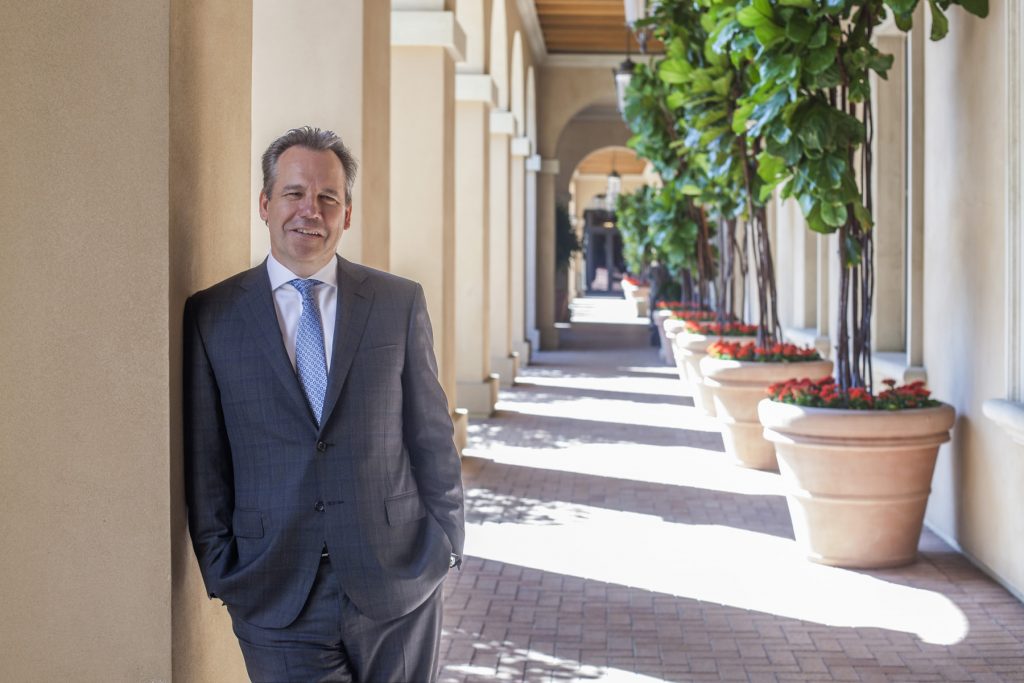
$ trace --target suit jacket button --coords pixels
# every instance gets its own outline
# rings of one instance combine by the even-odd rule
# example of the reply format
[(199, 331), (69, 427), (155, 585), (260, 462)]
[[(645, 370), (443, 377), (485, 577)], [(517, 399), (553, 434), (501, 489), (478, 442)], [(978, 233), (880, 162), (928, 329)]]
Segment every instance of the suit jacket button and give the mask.
[(318, 441), (316, 445), (316, 447), (317, 451), (322, 453), (326, 451), (327, 447), (326, 443), (322, 441)]
[(320, 512), (324, 511), (325, 507), (324, 503), (321, 501), (317, 501), (314, 506), (314, 509), (319, 512)]

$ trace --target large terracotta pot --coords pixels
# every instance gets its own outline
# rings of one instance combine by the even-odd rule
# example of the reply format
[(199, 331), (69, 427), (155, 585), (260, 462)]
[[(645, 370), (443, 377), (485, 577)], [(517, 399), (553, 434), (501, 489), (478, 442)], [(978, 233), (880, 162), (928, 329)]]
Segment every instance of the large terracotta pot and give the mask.
[(680, 369), (680, 377), (691, 387), (695, 406), (700, 411), (706, 415), (714, 417), (716, 413), (710, 389), (704, 384), (704, 377), (700, 367), (700, 361), (707, 356), (707, 346), (721, 339), (727, 339), (731, 342), (746, 343), (755, 341), (757, 337), (749, 336), (737, 336), (721, 337), (685, 332), (681, 332), (676, 334), (673, 340), (673, 347), (677, 365)]
[(675, 318), (669, 318), (664, 321), (662, 326), (670, 358), (675, 365), (681, 381), (688, 385), (690, 381), (687, 375), (678, 349), (676, 343), (677, 336), (686, 334), (685, 331), (686, 321)]
[(907, 564), (915, 560), (939, 444), (949, 441), (949, 431), (955, 420), (955, 410), (946, 404), (931, 408), (885, 411), (851, 410), (801, 407), (765, 399), (757, 407), (766, 438), (775, 444), (797, 542), (811, 561), (834, 566), (853, 568), (880, 568)]
[(774, 445), (764, 439), (758, 413), (758, 403), (765, 398), (767, 387), (776, 382), (802, 377), (820, 378), (831, 374), (833, 363), (827, 360), (780, 362), (762, 362), (727, 360), (705, 356), (700, 362), (700, 370), (704, 377), (704, 384), (712, 397), (715, 413), (721, 423), (726, 451), (742, 466), (763, 470), (778, 471)]
[(667, 337), (665, 326), (674, 320), (672, 312), (665, 309), (658, 309), (653, 315), (653, 321), (658, 331), (660, 342), (660, 347), (659, 354), (661, 358), (668, 366), (674, 363), (671, 343)]

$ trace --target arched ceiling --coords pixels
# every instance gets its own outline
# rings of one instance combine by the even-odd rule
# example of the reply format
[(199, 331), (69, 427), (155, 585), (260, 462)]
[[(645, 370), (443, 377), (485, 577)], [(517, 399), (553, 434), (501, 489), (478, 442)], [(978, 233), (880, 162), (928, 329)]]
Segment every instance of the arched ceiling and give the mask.
[(613, 169), (621, 175), (638, 175), (642, 174), (647, 162), (636, 155), (632, 150), (622, 147), (607, 147), (592, 152), (581, 161), (576, 168), (577, 172), (583, 175), (608, 175)]

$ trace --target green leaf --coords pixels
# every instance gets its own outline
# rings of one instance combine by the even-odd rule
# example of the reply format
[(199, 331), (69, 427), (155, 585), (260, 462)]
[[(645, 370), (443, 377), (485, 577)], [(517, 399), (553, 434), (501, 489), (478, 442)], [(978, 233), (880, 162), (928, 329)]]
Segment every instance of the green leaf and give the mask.
[(868, 58), (867, 66), (881, 76), (885, 78), (894, 61), (894, 56), (890, 54), (886, 54), (876, 51)]
[(821, 217), (824, 222), (831, 227), (838, 228), (844, 225), (847, 221), (848, 213), (845, 205), (838, 203), (823, 203), (820, 204), (821, 210)]
[(796, 44), (803, 44), (808, 41), (816, 27), (803, 15), (799, 14), (793, 14), (790, 18), (785, 27), (786, 35), (787, 39)]
[(806, 61), (806, 70), (813, 74), (820, 74), (833, 64), (836, 58), (837, 54), (836, 50), (831, 46), (827, 46), (811, 51), (808, 55)]
[(856, 218), (864, 230), (870, 230), (874, 227), (873, 217), (863, 204), (858, 198), (853, 204), (855, 218)]
[(665, 59), (661, 63), (658, 69), (658, 76), (664, 83), (673, 84), (681, 84), (687, 81), (690, 74), (693, 70), (692, 66), (686, 61), (681, 59)]
[(853, 266), (859, 265), (862, 260), (862, 251), (861, 244), (852, 236), (848, 234), (845, 240), (842, 256), (844, 265)]
[(769, 19), (773, 19), (773, 12), (771, 0), (753, 0), (752, 5), (757, 11)]
[(813, 110), (807, 115), (802, 124), (797, 131), (797, 135), (799, 139), (804, 145), (806, 153), (823, 149), (823, 142), (828, 136), (828, 128), (822, 114), (819, 110)]
[(905, 14), (911, 14), (920, 0), (885, 0), (885, 4), (892, 9), (894, 13)]
[(805, 217), (808, 223), (808, 226), (812, 231), (824, 234), (834, 233), (836, 229), (823, 221), (821, 215), (820, 205), (814, 205), (813, 209), (809, 212), (805, 212)]
[(755, 36), (762, 45), (768, 47), (785, 38), (785, 31), (777, 25), (771, 22), (766, 22), (754, 28)]
[(913, 23), (912, 14), (908, 13), (904, 14), (898, 13), (894, 13), (894, 20), (897, 27), (900, 31), (908, 32), (912, 29)]
[(728, 94), (732, 84), (733, 74), (731, 71), (718, 78), (713, 80), (712, 84), (712, 88), (714, 92), (724, 97)]
[(732, 126), (733, 132), (739, 135), (745, 133), (747, 121), (753, 109), (754, 105), (749, 102), (744, 102), (733, 112)]
[(665, 99), (666, 105), (673, 110), (681, 108), (685, 102), (685, 96), (683, 92), (678, 90), (674, 90), (667, 95)]
[(754, 28), (772, 20), (770, 15), (767, 16), (759, 11), (754, 5), (742, 8), (737, 14), (737, 21), (743, 26), (747, 28)]
[(815, 9), (816, 6), (814, 0), (777, 0), (777, 5), (795, 7), (806, 9)]
[(987, 17), (989, 12), (989, 4), (988, 0), (959, 0), (959, 4), (968, 12), (978, 17), (983, 18)]
[(932, 20), (932, 27), (930, 37), (933, 41), (941, 40), (948, 32), (948, 20), (941, 8), (937, 5), (936, 0), (928, 0), (930, 5)]
[(828, 190), (838, 190), (842, 185), (843, 175), (846, 170), (846, 162), (840, 157), (832, 155), (827, 155), (810, 165), (813, 173), (813, 179), (815, 183)]
[(828, 26), (827, 22), (821, 21), (817, 26), (813, 33), (808, 40), (808, 48), (815, 49), (823, 47), (828, 41)]
[(775, 179), (786, 170), (786, 166), (783, 159), (765, 152), (761, 152), (757, 158), (758, 166), (757, 171), (760, 178), (766, 182), (770, 182)]

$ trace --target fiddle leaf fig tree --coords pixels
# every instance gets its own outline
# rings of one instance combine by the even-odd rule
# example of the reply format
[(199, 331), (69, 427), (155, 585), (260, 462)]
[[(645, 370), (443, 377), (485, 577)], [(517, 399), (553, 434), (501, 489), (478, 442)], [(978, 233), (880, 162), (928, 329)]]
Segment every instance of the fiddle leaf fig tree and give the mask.
[[(892, 11), (897, 26), (905, 31), (912, 27), (912, 17), (921, 0), (739, 0), (735, 5), (737, 27), (729, 30), (753, 37), (753, 58), (757, 73), (733, 115), (732, 128), (750, 138), (758, 136), (766, 142), (758, 157), (758, 174), (763, 183), (759, 193), (764, 200), (778, 187), (782, 197), (797, 200), (811, 230), (825, 234), (837, 233), (840, 268), (838, 323), (835, 354), (836, 378), (840, 389), (871, 388), (871, 324), (874, 290), (872, 163), (871, 73), (884, 78), (894, 61), (891, 55), (883, 54), (872, 42), (873, 32)], [(976, 16), (987, 16), (988, 0), (927, 0), (932, 18), (931, 39), (941, 39), (949, 29), (945, 12), (955, 3)]]
[(650, 243), (650, 254), (681, 278), (683, 299), (706, 306), (711, 302), (710, 287), (715, 275), (713, 238), (714, 228), (698, 200), (700, 188), (709, 184), (705, 168), (698, 160), (679, 153), (683, 142), (676, 118), (666, 103), (667, 89), (655, 70), (641, 64), (635, 70), (627, 95), (624, 117), (633, 135), (627, 144), (642, 157), (650, 161), (662, 179), (663, 185), (645, 193), (636, 200), (646, 202), (647, 235), (644, 239)]
[[(655, 34), (666, 46), (666, 55), (658, 64), (658, 75), (666, 91), (660, 105), (674, 117), (674, 144), (670, 148), (681, 165), (702, 170), (701, 183), (693, 192), (703, 210), (724, 225), (728, 236), (720, 253), (722, 258), (719, 297), (731, 313), (733, 298), (732, 287), (735, 256), (739, 255), (741, 271), (746, 275), (746, 254), (751, 251), (756, 279), (758, 338), (763, 345), (780, 339), (781, 329), (777, 313), (775, 279), (766, 208), (761, 188), (763, 181), (757, 172), (758, 155), (764, 144), (762, 135), (734, 129), (732, 122), (741, 97), (756, 79), (755, 42), (737, 21), (737, 0), (666, 0), (653, 9), (650, 20)], [(739, 245), (735, 235), (737, 221), (744, 227)]]

